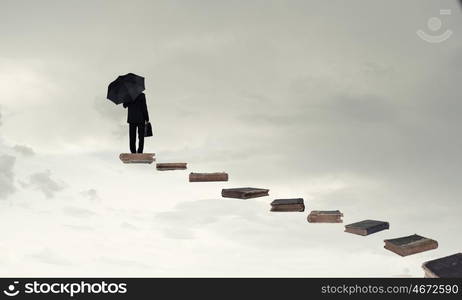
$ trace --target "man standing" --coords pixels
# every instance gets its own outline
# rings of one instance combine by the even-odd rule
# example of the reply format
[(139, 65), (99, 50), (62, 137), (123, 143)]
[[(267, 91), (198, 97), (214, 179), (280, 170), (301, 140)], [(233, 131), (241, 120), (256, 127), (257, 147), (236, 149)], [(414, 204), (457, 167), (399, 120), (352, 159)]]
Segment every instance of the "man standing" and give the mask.
[[(145, 93), (142, 93), (132, 102), (123, 103), (123, 107), (128, 109), (127, 123), (129, 123), (129, 131), (130, 149), (131, 153), (143, 153), (144, 144), (145, 124), (149, 122), (149, 116), (147, 108)], [(139, 143), (138, 150), (136, 150), (136, 133), (138, 130), (138, 135)]]

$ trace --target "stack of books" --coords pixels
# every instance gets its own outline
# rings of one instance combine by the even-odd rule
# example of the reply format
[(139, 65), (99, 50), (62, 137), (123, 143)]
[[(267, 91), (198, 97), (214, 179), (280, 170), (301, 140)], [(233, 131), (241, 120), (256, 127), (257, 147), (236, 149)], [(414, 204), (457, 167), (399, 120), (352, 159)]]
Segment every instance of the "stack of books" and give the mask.
[(222, 197), (231, 198), (245, 199), (261, 197), (266, 196), (268, 196), (269, 190), (270, 189), (264, 189), (256, 188), (247, 187), (243, 188), (239, 188), (223, 189), (222, 192)]
[(384, 248), (393, 252), (401, 256), (406, 256), (426, 251), (434, 249), (438, 247), (437, 241), (430, 239), (415, 234), (413, 235), (407, 236), (399, 238), (391, 239), (384, 240), (385, 244)]
[(160, 171), (177, 170), (183, 170), (187, 169), (187, 163), (157, 163), (156, 165), (156, 169)]
[(425, 272), (425, 277), (430, 278), (462, 278), (462, 253), (458, 253), (456, 254), (437, 259), (425, 262), (422, 266)]
[(223, 181), (228, 181), (228, 174), (223, 172), (215, 173), (190, 173), (189, 176), (189, 182), (204, 182)]
[(302, 198), (295, 198), (293, 199), (275, 199), (275, 200), (271, 202), (271, 210), (269, 211), (276, 212), (302, 212), (305, 210), (304, 201)]
[(123, 153), (119, 155), (120, 160), (124, 163), (145, 163), (150, 164), (154, 162), (155, 158), (154, 159), (155, 154), (153, 153)]
[(313, 223), (341, 223), (344, 221), (341, 219), (343, 215), (339, 210), (329, 211), (320, 211), (314, 210), (316, 211), (311, 211), (307, 218), (308, 222)]
[(380, 231), (389, 229), (389, 224), (388, 222), (372, 220), (366, 220), (351, 224), (345, 226), (345, 232), (347, 232), (359, 235), (366, 236)]

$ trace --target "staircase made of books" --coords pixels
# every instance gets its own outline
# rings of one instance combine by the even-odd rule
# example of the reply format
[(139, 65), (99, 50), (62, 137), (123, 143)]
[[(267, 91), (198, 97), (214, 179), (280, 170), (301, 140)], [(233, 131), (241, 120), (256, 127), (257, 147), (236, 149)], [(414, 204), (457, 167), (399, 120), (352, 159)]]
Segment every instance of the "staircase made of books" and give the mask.
[[(407, 236), (384, 240), (384, 248), (401, 256), (407, 256), (438, 248), (438, 241), (415, 234), (414, 234)], [(422, 265), (426, 277), (437, 278), (462, 278), (462, 253), (457, 253), (448, 256), (425, 262)], [(375, 220), (365, 220), (346, 225), (344, 231), (350, 233), (363, 236), (367, 236), (385, 230), (389, 230), (390, 226), (388, 222)], [(269, 189), (246, 187), (222, 189), (221, 196), (225, 198), (247, 199), (261, 197), (269, 196)], [(270, 203), (270, 212), (305, 212), (305, 206), (304, 199), (300, 198), (293, 199), (276, 199)], [(337, 210), (324, 211), (314, 210), (308, 214), (307, 221), (310, 223), (343, 223), (343, 213)], [(191, 172), (189, 175), (189, 182), (213, 182), (228, 181), (229, 176), (226, 172), (206, 173), (197, 173)], [(119, 156), (123, 163), (139, 163), (152, 164), (155, 160), (155, 153), (145, 153), (139, 154), (123, 153)], [(187, 163), (182, 162), (180, 163), (157, 163), (155, 168), (159, 171), (187, 170)]]

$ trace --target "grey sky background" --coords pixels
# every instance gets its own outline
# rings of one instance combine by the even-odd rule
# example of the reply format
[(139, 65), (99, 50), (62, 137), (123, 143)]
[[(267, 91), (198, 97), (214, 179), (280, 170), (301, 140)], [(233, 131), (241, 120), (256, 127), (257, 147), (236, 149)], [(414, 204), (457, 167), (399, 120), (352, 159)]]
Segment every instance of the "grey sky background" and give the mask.
[[(412, 0), (402, 1), (129, 1), (0, 1), (0, 91), (0, 225), (5, 228), (0, 245), (0, 276), (422, 276), (421, 262), (461, 251), (460, 232), (461, 160), (459, 83), (462, 69), (461, 11), (457, 1)], [(123, 166), (117, 154), (129, 151), (125, 110), (105, 100), (108, 82), (129, 71), (146, 77), (146, 95), (155, 136), (146, 141), (146, 152), (155, 152), (159, 162), (184, 161), (190, 164), (187, 172), (156, 172), (153, 166)], [(343, 225), (308, 224), (305, 215), (314, 209), (341, 209), (346, 224), (366, 219), (389, 220), (392, 229), (366, 238), (343, 233)], [(435, 239), (441, 244), (437, 250), (403, 258), (383, 249), (383, 239), (416, 233)], [(244, 201), (220, 198), (221, 187), (255, 186), (270, 189), (270, 197)], [(268, 206), (273, 198), (303, 197), (307, 203), (307, 213), (271, 214)], [(451, 29), (453, 37), (438, 45), (425, 42), (416, 35), (418, 29), (426, 30), (430, 17), (440, 17), (444, 26), (435, 35)], [(186, 181), (188, 172), (228, 171), (229, 183), (191, 184)], [(440, 9), (452, 9), (451, 16), (439, 16)]]

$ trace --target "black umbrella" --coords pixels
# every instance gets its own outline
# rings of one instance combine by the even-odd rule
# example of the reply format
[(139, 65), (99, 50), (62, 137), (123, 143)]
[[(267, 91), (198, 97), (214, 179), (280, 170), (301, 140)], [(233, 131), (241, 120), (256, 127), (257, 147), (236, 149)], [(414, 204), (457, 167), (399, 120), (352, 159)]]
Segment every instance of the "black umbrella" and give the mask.
[(116, 104), (131, 102), (135, 100), (137, 96), (145, 90), (145, 78), (132, 73), (127, 73), (129, 74), (118, 76), (117, 79), (110, 83), (108, 87), (107, 98)]

